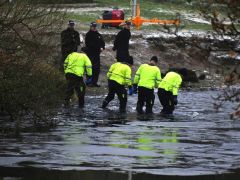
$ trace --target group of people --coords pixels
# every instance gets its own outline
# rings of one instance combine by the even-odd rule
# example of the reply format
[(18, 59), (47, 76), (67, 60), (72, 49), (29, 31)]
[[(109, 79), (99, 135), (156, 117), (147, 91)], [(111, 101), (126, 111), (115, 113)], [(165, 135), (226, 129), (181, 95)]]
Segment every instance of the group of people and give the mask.
[[(99, 76), (100, 72), (100, 56), (101, 52), (105, 50), (105, 43), (101, 34), (98, 32), (97, 27), (97, 23), (93, 22), (90, 24), (90, 28), (85, 37), (85, 51), (90, 60), (92, 64), (92, 78), (87, 81), (87, 85), (91, 87), (101, 87), (98, 83)], [(68, 55), (72, 53), (73, 52), (77, 52), (78, 48), (80, 45), (80, 37), (78, 31), (74, 30), (75, 25), (74, 21), (70, 20), (68, 24), (68, 28), (61, 33), (61, 38), (62, 64), (64, 64), (64, 62)], [(129, 58), (129, 41), (131, 37), (130, 27), (131, 23), (127, 21), (121, 24), (123, 28), (117, 35), (115, 39), (113, 48), (114, 52), (116, 49), (116, 59), (120, 62), (122, 62)]]
[[(163, 108), (161, 112), (163, 114), (172, 114), (175, 106), (178, 103), (177, 98), (179, 88), (182, 82), (182, 78), (180, 74), (176, 72), (168, 72), (162, 80), (161, 76), (161, 72), (157, 65), (159, 59), (155, 56), (151, 57), (149, 63), (143, 64), (137, 70), (132, 82), (132, 74), (133, 58), (129, 54), (129, 41), (131, 37), (130, 28), (131, 23), (126, 21), (122, 24), (123, 28), (117, 35), (114, 42), (113, 50), (116, 50), (116, 63), (112, 64), (107, 74), (108, 84), (108, 93), (106, 98), (104, 99), (101, 107), (106, 108), (109, 103), (113, 100), (116, 93), (120, 102), (119, 110), (122, 113), (126, 112), (127, 96), (136, 93), (138, 94), (138, 99), (136, 109), (139, 114), (143, 114), (144, 113), (149, 114), (153, 113), (152, 109), (154, 104), (155, 97), (153, 89), (158, 88), (158, 96)], [(94, 21), (90, 24), (90, 28), (85, 37), (85, 45), (78, 54), (77, 48), (80, 44), (79, 33), (73, 29), (75, 24), (73, 21), (69, 21), (68, 28), (62, 32), (61, 36), (62, 40), (62, 53), (64, 64), (64, 71), (67, 82), (67, 87), (65, 99), (65, 105), (68, 105), (75, 89), (78, 96), (80, 109), (84, 107), (84, 101), (86, 85), (90, 86), (99, 87), (97, 83), (100, 71), (100, 54), (105, 48), (105, 43), (101, 35), (97, 30), (97, 25)], [(86, 81), (84, 81), (84, 75), (86, 72)], [(68, 39), (72, 39), (71, 45), (67, 45), (71, 41)], [(145, 113), (143, 108), (146, 104)]]

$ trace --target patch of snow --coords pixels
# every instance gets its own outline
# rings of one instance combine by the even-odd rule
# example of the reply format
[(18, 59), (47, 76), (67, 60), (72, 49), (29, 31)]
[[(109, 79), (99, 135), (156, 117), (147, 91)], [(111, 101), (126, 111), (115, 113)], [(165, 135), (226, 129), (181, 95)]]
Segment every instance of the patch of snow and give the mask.
[(186, 20), (192, 21), (198, 23), (207, 24), (211, 24), (211, 22), (207, 21), (206, 20), (195, 17), (185, 17)]
[(182, 18), (183, 19), (184, 19), (198, 23), (207, 24), (211, 24), (210, 21), (205, 20), (205, 19), (200, 17), (198, 13), (189, 13), (176, 11), (172, 10), (173, 11), (168, 10), (164, 10), (164, 9), (159, 8), (155, 10), (152, 10), (150, 11), (154, 12), (162, 13), (170, 15), (174, 15), (178, 13), (180, 13), (180, 14)]
[(175, 11), (165, 10), (161, 8), (158, 8), (154, 10), (150, 10), (153, 12), (163, 13), (173, 15), (177, 13), (177, 11)]
[[(224, 59), (230, 59), (228, 58), (232, 59), (232, 57), (229, 55), (227, 54), (224, 54), (220, 55), (216, 55), (217, 58)], [(235, 60), (240, 60), (240, 55), (237, 55), (237, 56), (233, 58)]]
[[(111, 7), (87, 7), (83, 8), (64, 8), (59, 11), (67, 11), (68, 13), (70, 12), (79, 14), (93, 12), (101, 12), (101, 13), (105, 11), (110, 11), (114, 9)], [(120, 10), (128, 10), (131, 8), (120, 8)], [(100, 13), (99, 15), (101, 15)]]

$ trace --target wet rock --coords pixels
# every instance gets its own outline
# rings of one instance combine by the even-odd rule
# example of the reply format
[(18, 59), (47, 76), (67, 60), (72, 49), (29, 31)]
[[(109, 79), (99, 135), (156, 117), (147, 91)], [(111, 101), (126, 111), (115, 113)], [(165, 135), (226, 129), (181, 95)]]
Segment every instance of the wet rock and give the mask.
[(198, 82), (198, 78), (195, 71), (184, 68), (170, 68), (168, 71), (168, 72), (171, 71), (177, 72), (183, 76), (183, 81), (186, 82), (194, 82), (194, 83)]

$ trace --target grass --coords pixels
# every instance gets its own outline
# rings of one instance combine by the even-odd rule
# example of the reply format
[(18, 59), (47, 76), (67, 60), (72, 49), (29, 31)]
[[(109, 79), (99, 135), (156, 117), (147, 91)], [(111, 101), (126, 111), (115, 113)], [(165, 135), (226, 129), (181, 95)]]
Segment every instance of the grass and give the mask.
[(100, 18), (96, 15), (90, 14), (84, 14), (78, 15), (80, 14), (70, 13), (72, 14), (67, 14), (67, 18), (66, 16), (67, 19), (72, 19), (76, 21), (79, 21), (83, 23), (88, 23), (94, 21), (98, 18)]
[[(140, 0), (141, 12), (141, 16), (147, 18), (157, 18), (165, 20), (170, 19), (174, 19), (178, 16), (175, 15), (178, 13), (182, 14), (185, 13), (192, 13), (196, 14), (197, 13), (196, 9), (193, 8), (189, 5), (184, 4), (164, 3), (160, 3), (152, 1), (148, 1)], [(100, 4), (98, 5), (105, 6), (116, 6), (120, 7), (124, 9), (125, 7), (130, 8), (130, 5), (129, 0), (124, 0), (120, 1), (114, 0), (97, 0), (96, 2)], [(187, 23), (183, 25), (185, 29), (202, 30), (207, 30), (205, 31), (211, 30), (211, 26), (199, 23), (191, 22), (192, 21), (183, 20)], [(160, 27), (157, 25), (151, 25), (147, 26), (142, 26), (141, 29), (145, 29), (154, 30), (158, 29)], [(131, 11), (129, 10), (125, 10), (125, 13), (127, 17), (131, 17)]]
[[(197, 17), (199, 13), (198, 12), (197, 7), (193, 7), (185, 3), (183, 4), (172, 3), (166, 2), (168, 3), (163, 3), (155, 2), (150, 0), (146, 1), (144, 0), (140, 0), (141, 10), (141, 16), (145, 18), (150, 18), (148, 19), (155, 18), (161, 19), (163, 20), (174, 19), (178, 16), (175, 15), (178, 13), (181, 15), (186, 14), (193, 14)], [(131, 10), (130, 1), (128, 0), (97, 0), (94, 2), (98, 3), (98, 6), (105, 7), (114, 7), (116, 6), (123, 9), (125, 13), (125, 18), (130, 18), (131, 16)], [(88, 12), (83, 14), (71, 13), (67, 14), (67, 19), (72, 19), (87, 25), (91, 22), (94, 21), (100, 17), (101, 17), (102, 12), (101, 11), (97, 11), (93, 9), (91, 12)], [(199, 23), (184, 19), (184, 16), (182, 16), (182, 22), (185, 22), (181, 25), (187, 30), (197, 30), (208, 31), (212, 30), (211, 24), (207, 24)], [(141, 29), (154, 30), (158, 29), (160, 27), (157, 25), (150, 25), (148, 26), (142, 26)]]
[(209, 24), (194, 23), (188, 23), (190, 24), (186, 24), (184, 28), (184, 29), (189, 30), (196, 30), (207, 31), (211, 31), (212, 30), (212, 26)]

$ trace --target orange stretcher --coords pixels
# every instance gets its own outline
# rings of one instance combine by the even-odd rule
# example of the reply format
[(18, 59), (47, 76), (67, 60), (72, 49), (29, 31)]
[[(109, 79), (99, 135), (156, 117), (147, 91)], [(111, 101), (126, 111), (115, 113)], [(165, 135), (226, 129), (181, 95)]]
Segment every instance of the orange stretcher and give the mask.
[[(156, 18), (148, 19), (142, 18), (140, 15), (140, 7), (139, 3), (136, 7), (136, 16), (127, 21), (129, 21), (138, 29), (140, 29), (141, 25), (144, 23), (160, 24), (165, 25), (174, 25), (179, 26), (180, 24), (180, 19), (170, 20), (161, 20)], [(100, 19), (95, 21), (98, 23), (121, 23), (126, 21), (127, 20), (104, 20)]]

